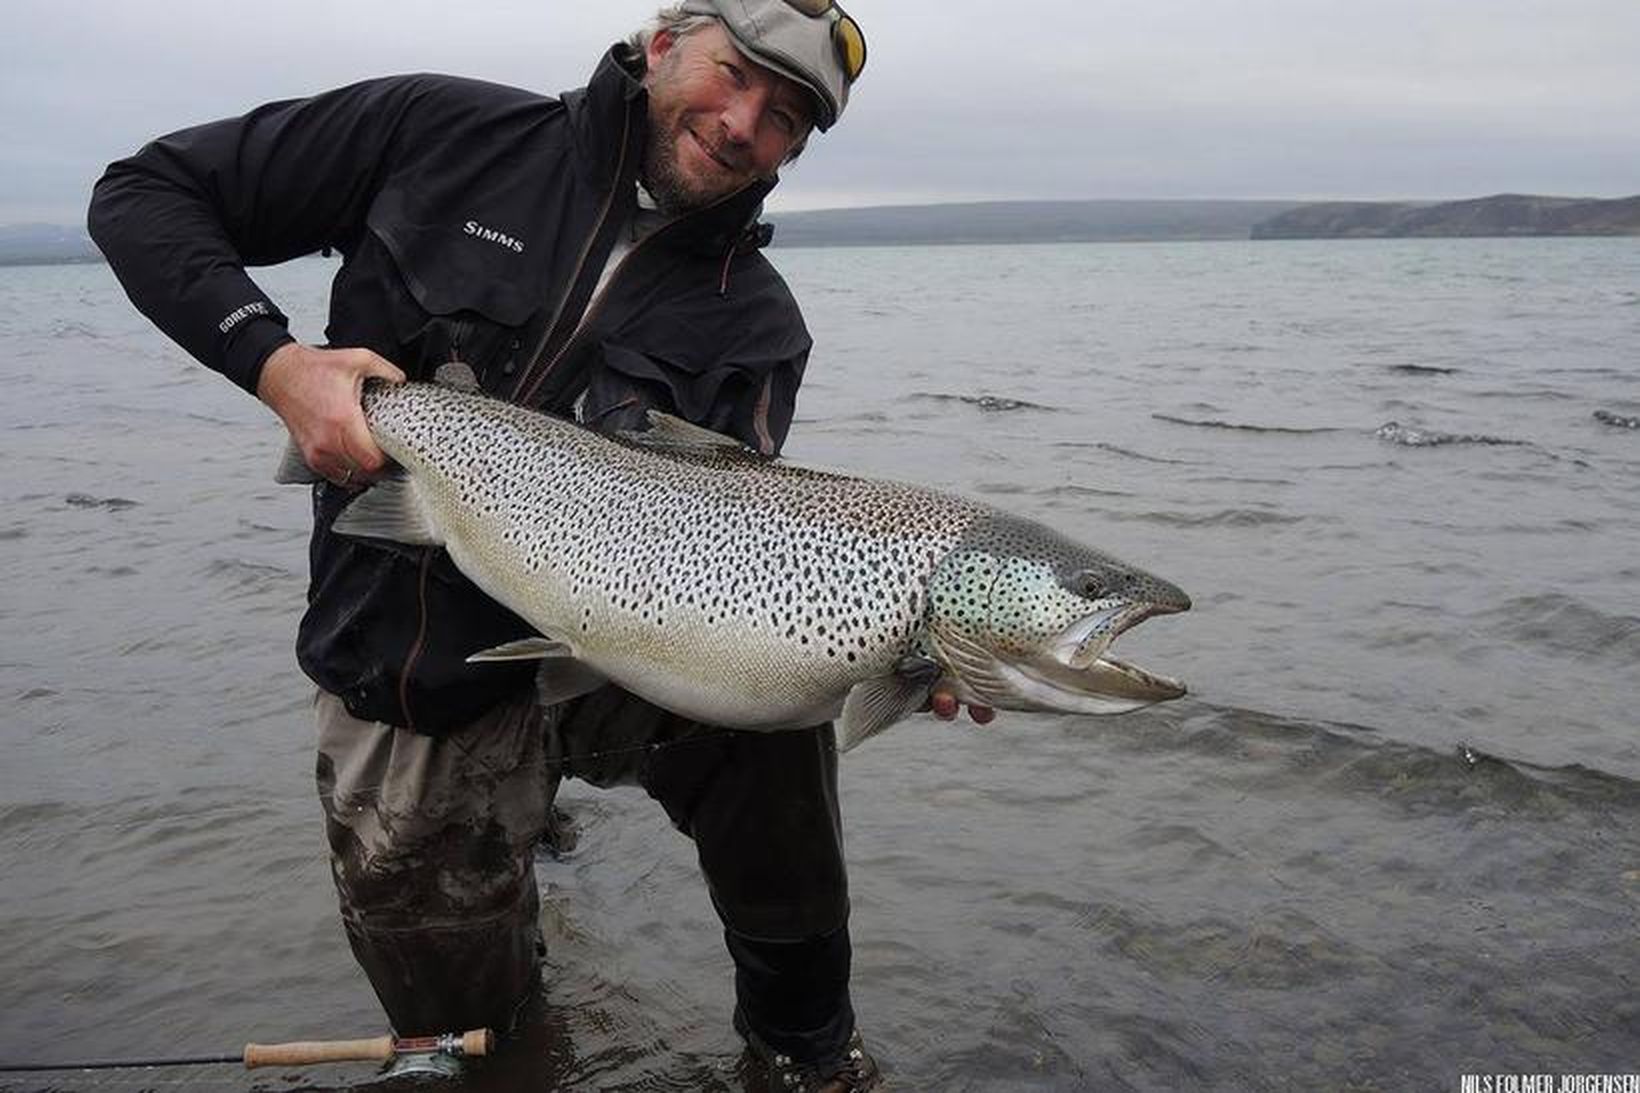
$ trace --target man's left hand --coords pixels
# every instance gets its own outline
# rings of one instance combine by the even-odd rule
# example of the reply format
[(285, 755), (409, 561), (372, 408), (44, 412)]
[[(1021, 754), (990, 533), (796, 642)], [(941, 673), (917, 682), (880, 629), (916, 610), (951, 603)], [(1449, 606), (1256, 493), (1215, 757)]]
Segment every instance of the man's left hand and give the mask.
[[(931, 694), (929, 708), (937, 718), (950, 722), (956, 718), (962, 707), (957, 697), (948, 690), (937, 688)], [(971, 703), (967, 708), (970, 719), (976, 724), (985, 725), (995, 718), (995, 708)]]

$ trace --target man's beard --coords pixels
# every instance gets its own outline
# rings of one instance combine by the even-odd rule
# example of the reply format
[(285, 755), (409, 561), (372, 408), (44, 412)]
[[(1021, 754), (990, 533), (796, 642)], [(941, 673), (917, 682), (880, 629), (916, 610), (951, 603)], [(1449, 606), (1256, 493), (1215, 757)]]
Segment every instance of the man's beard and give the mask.
[[(679, 121), (664, 122), (652, 119), (640, 174), (643, 184), (662, 212), (673, 215), (689, 212), (714, 203), (742, 187), (742, 182), (727, 183), (713, 189), (687, 174), (679, 164), (681, 141), (697, 139), (687, 134)], [(719, 150), (719, 155), (733, 155)]]
[(684, 175), (678, 163), (677, 133), (661, 125), (651, 124), (641, 170), (642, 182), (662, 213), (681, 214), (708, 204), (715, 195), (702, 195)]

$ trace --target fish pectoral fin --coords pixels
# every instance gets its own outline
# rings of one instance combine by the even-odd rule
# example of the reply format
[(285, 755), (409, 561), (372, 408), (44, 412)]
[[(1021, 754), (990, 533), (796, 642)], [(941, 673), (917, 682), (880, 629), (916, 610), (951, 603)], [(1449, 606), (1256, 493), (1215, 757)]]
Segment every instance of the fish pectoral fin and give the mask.
[(312, 484), (323, 480), (321, 476), (307, 465), (301, 455), (300, 450), (293, 440), (288, 439), (274, 476), (274, 481), (278, 484), (286, 485), (295, 484)]
[(443, 545), (444, 539), (433, 527), (408, 478), (388, 478), (377, 482), (348, 504), (334, 522), (333, 529), (336, 533), (356, 537), (382, 539), (414, 545)]
[(552, 706), (591, 692), (609, 683), (605, 676), (583, 662), (566, 657), (544, 660), (537, 672), (536, 683), (539, 701), (544, 706)]
[(496, 662), (565, 657), (573, 657), (573, 652), (567, 644), (556, 639), (538, 635), (501, 644), (470, 655), (465, 659), (469, 663)]
[(934, 677), (917, 678), (897, 674), (865, 680), (852, 687), (845, 700), (839, 724), (841, 738), (838, 750), (848, 752), (865, 740), (918, 711), (928, 700)]
[(646, 415), (650, 427), (645, 431), (628, 430), (618, 433), (622, 438), (639, 445), (652, 448), (701, 452), (748, 452), (746, 445), (736, 438), (694, 424), (673, 415), (650, 409)]

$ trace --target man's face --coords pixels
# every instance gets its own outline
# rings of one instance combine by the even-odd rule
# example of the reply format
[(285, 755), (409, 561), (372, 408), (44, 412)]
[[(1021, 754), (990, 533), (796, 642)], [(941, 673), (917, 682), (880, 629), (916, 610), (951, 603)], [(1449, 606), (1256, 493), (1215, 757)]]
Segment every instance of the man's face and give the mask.
[(644, 183), (661, 208), (677, 211), (706, 205), (774, 172), (810, 128), (811, 109), (807, 95), (797, 84), (752, 62), (736, 48), (723, 25), (714, 23), (682, 37), (659, 31), (652, 38), (647, 51), (650, 134), (644, 167)]

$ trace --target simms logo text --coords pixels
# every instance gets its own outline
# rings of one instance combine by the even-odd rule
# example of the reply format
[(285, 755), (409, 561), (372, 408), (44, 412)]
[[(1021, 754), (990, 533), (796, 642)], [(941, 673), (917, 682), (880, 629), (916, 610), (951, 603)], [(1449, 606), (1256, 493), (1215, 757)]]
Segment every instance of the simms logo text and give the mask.
[(507, 234), (483, 226), (472, 220), (467, 220), (464, 225), (465, 233), (508, 248), (521, 254), (524, 250), (524, 244), (519, 240)]

